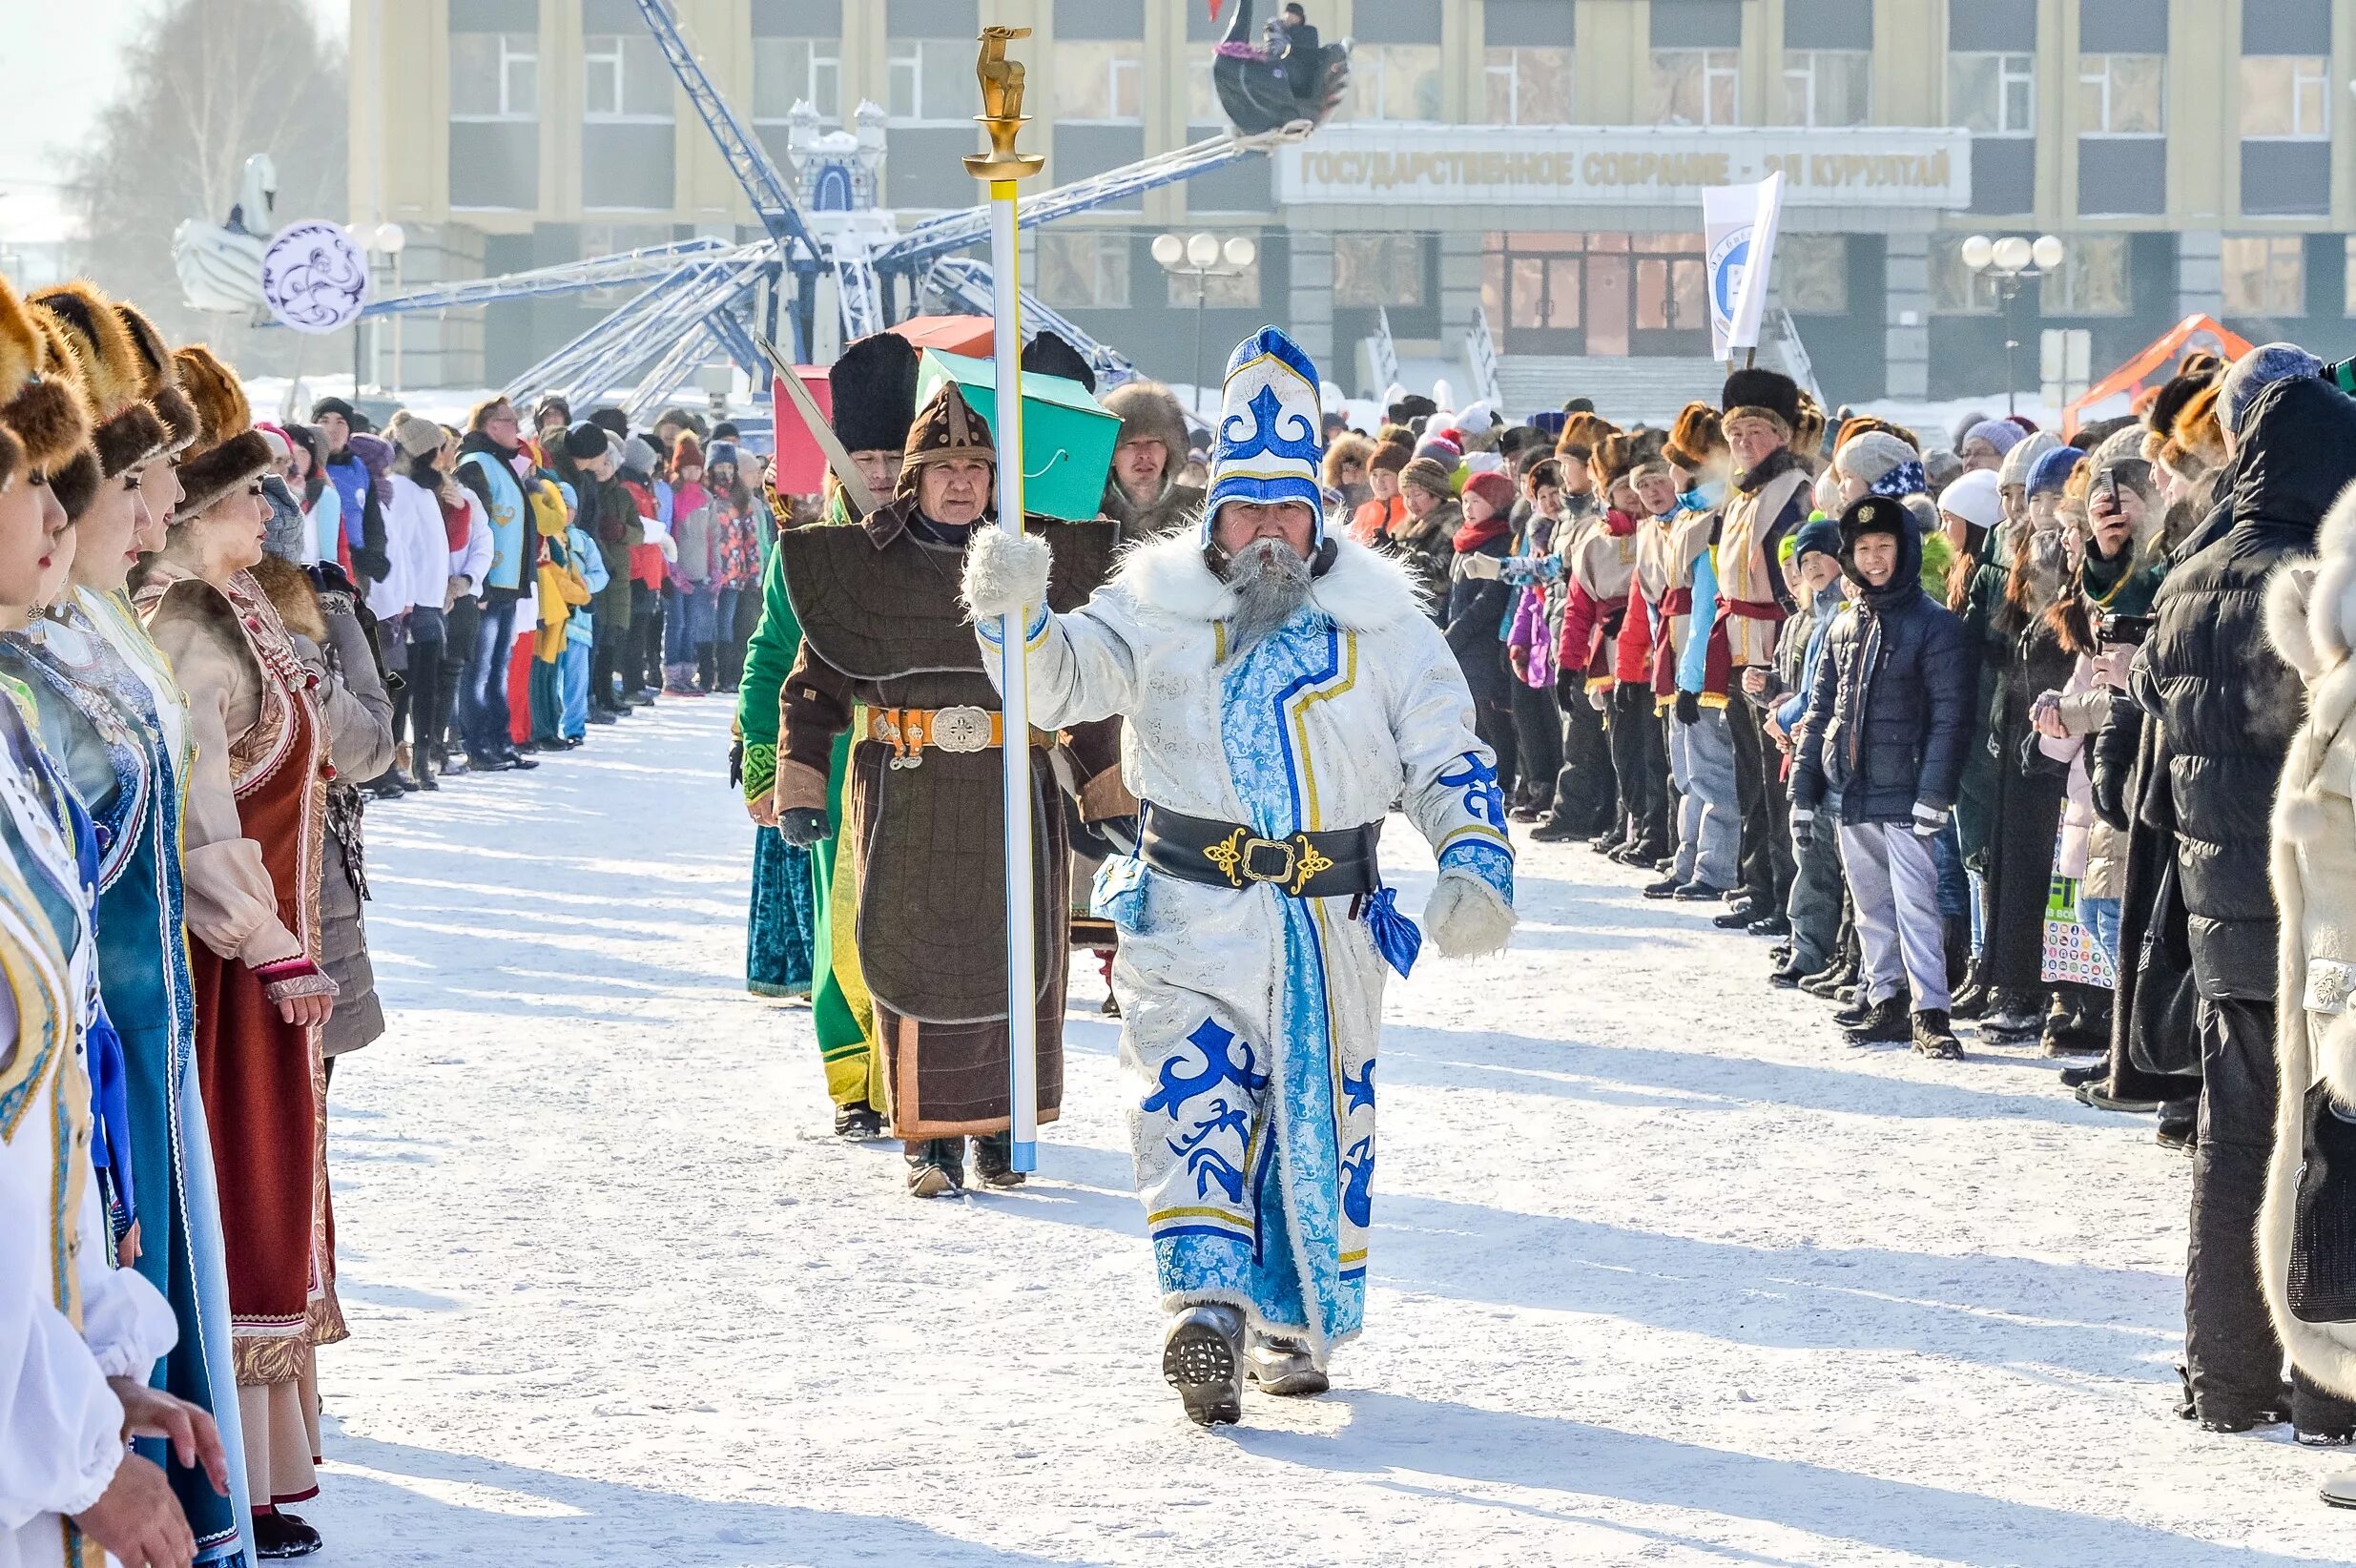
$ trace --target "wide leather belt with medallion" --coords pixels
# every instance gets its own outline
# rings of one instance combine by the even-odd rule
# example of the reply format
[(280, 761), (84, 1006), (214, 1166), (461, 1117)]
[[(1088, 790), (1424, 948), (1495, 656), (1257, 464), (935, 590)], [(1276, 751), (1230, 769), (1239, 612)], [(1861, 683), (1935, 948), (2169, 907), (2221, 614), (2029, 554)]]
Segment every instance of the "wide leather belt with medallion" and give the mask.
[[(912, 769), (921, 763), (921, 752), (927, 747), (949, 753), (967, 753), (1000, 748), (1003, 742), (1003, 715), (999, 712), (971, 705), (932, 710), (894, 707), (878, 708), (860, 704), (855, 716), (854, 734), (893, 748), (892, 767)], [(1030, 739), (1034, 748), (1053, 748), (1057, 738), (1054, 732), (1032, 729)]]
[(1188, 882), (1238, 889), (1263, 883), (1295, 898), (1372, 894), (1380, 884), (1376, 854), (1380, 822), (1349, 829), (1265, 838), (1248, 826), (1187, 815), (1148, 802), (1143, 806), (1140, 855), (1154, 869)]

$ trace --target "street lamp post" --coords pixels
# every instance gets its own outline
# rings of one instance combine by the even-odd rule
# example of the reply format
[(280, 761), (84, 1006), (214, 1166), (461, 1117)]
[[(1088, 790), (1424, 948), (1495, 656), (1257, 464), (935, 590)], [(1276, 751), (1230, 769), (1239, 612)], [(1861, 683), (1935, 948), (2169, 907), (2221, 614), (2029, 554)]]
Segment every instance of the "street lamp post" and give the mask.
[(1150, 254), (1169, 274), (1192, 277), (1197, 296), (1196, 325), (1192, 376), (1192, 408), (1199, 418), (1201, 412), (1203, 355), (1208, 285), (1211, 278), (1239, 276), (1256, 261), (1256, 242), (1248, 237), (1234, 236), (1223, 241), (1208, 232), (1199, 232), (1186, 238), (1169, 232), (1155, 237)]
[(2003, 311), (2006, 336), (2008, 415), (2016, 412), (2015, 351), (2020, 345), (2014, 323), (2013, 302), (2024, 282), (2056, 272), (2065, 259), (2066, 248), (2058, 237), (2049, 234), (2033, 240), (2015, 235), (1994, 239), (1982, 235), (1970, 236), (1959, 246), (1960, 258), (1974, 277), (1988, 276)]

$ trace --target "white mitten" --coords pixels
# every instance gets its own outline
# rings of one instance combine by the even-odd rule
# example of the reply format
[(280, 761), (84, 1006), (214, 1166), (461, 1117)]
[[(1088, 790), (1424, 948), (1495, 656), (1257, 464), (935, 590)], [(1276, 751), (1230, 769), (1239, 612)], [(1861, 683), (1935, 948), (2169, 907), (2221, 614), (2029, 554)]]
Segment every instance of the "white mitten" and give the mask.
[(1457, 870), (1442, 870), (1424, 911), (1423, 925), (1444, 958), (1463, 958), (1483, 956), (1502, 951), (1518, 920), (1514, 909), (1490, 884), (1476, 876)]
[(1045, 603), (1052, 553), (1045, 540), (1034, 536), (1013, 534), (994, 526), (977, 529), (966, 549), (962, 581), (963, 598), (970, 616), (977, 624), (1006, 614), (1020, 614), (1028, 608)]

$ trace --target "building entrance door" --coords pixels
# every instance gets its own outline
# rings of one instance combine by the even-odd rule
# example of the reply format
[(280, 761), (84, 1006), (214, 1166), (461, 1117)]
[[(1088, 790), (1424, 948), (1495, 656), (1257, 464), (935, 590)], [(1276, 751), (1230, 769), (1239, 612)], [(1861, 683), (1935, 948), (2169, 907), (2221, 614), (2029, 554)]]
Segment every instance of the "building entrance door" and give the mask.
[(1702, 237), (1697, 234), (1491, 234), (1484, 258), (1484, 301), (1491, 322), (1501, 325), (1500, 353), (1611, 357), (1707, 355), (1709, 346)]

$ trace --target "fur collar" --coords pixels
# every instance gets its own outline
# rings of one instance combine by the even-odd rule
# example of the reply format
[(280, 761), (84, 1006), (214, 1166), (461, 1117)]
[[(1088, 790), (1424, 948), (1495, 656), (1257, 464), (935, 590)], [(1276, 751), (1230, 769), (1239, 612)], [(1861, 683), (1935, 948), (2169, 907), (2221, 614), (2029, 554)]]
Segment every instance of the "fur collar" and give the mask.
[[(1225, 620), (1233, 610), (1232, 593), (1212, 572), (1192, 531), (1145, 541), (1122, 553), (1113, 582), (1146, 609), (1181, 621), (1210, 622)], [(1395, 561), (1347, 538), (1333, 537), (1336, 551), (1333, 567), (1312, 582), (1309, 602), (1348, 631), (1373, 632), (1425, 614), (1424, 594)]]

